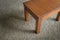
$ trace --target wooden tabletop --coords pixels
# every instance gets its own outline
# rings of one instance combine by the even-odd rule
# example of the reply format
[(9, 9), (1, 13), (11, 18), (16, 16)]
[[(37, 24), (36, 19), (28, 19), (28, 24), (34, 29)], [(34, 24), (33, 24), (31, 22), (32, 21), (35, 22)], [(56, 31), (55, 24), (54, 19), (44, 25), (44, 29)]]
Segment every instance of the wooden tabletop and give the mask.
[(35, 12), (35, 15), (39, 16), (52, 11), (56, 9), (59, 9), (60, 7), (60, 0), (31, 0), (29, 1), (24, 3), (26, 7), (28, 7), (34, 14)]

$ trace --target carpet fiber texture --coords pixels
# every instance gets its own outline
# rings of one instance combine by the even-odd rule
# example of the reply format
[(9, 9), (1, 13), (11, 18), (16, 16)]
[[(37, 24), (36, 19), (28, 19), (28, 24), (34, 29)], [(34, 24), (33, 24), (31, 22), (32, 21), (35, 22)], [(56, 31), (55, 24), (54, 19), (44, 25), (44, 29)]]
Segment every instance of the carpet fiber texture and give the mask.
[(34, 33), (35, 29), (35, 22), (36, 22), (34, 18), (30, 15), (30, 21), (28, 22), (27, 23), (24, 19), (24, 11), (23, 2), (27, 0), (0, 0), (0, 40), (60, 40), (60, 21), (55, 21), (55, 19), (57, 14), (54, 15), (47, 19), (43, 21), (42, 20), (41, 26), (41, 30), (39, 34), (35, 34), (35, 31)]

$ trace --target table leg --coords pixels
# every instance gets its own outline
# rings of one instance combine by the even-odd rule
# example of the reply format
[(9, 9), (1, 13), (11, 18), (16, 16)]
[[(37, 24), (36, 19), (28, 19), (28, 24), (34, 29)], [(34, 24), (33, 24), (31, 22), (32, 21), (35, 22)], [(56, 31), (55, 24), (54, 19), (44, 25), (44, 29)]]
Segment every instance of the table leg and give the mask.
[(36, 22), (36, 33), (39, 33), (40, 31), (41, 24), (41, 20), (39, 19), (37, 19)]
[(60, 11), (57, 16), (56, 21), (59, 21), (60, 19)]
[(25, 10), (24, 9), (25, 21), (29, 21), (29, 13)]

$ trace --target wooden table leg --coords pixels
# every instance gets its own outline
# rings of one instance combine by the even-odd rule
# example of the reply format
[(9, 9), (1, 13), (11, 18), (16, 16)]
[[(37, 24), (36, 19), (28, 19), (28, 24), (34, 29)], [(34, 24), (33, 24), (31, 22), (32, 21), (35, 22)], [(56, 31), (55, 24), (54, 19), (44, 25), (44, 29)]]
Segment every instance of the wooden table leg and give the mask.
[(24, 9), (25, 21), (29, 21), (29, 13), (25, 10)]
[(57, 16), (56, 21), (59, 21), (60, 19), (60, 11)]
[(36, 33), (39, 33), (40, 31), (41, 24), (41, 20), (39, 19), (37, 19), (36, 22)]

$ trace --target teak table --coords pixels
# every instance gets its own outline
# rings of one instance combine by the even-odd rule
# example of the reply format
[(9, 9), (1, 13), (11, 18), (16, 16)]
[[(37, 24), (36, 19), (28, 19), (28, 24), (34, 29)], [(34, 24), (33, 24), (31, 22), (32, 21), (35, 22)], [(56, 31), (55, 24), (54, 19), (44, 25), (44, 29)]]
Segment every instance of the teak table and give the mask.
[(56, 21), (60, 20), (60, 0), (29, 0), (29, 1), (22, 3), (24, 4), (24, 8), (25, 20), (28, 21), (29, 19), (29, 12), (36, 20), (36, 31), (34, 32), (39, 33), (40, 31), (40, 29), (42, 20), (44, 20), (53, 15), (57, 13), (58, 13), (56, 20), (58, 20)]

